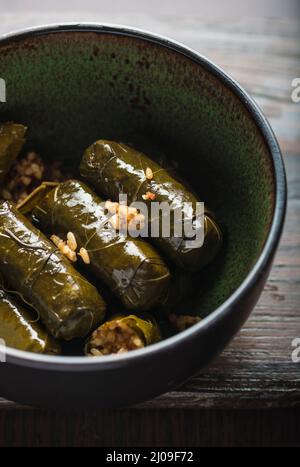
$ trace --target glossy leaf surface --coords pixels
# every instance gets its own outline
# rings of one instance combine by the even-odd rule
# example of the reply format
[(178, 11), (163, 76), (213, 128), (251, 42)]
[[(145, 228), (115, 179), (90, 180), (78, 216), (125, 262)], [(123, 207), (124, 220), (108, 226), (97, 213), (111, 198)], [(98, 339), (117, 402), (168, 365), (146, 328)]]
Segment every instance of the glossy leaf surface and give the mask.
[(93, 330), (103, 319), (106, 305), (95, 287), (88, 282), (42, 233), (37, 229), (9, 202), (0, 202), (0, 271), (12, 289), (20, 293), (29, 304), (37, 311), (46, 327), (54, 337), (69, 340), (76, 337), (83, 337)]

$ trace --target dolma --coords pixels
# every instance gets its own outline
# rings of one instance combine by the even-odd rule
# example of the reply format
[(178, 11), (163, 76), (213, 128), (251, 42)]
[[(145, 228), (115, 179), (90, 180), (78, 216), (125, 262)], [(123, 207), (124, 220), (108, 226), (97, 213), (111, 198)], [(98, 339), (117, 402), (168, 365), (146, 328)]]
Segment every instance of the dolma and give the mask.
[(3, 340), (6, 346), (30, 352), (46, 354), (61, 354), (61, 347), (58, 341), (52, 338), (46, 331), (35, 319), (25, 307), (15, 298), (7, 294), (5, 291), (0, 288), (0, 339)]
[(81, 181), (70, 180), (61, 184), (40, 201), (33, 211), (33, 219), (37, 226), (48, 233), (66, 236), (69, 231), (74, 234), (79, 249), (84, 248), (90, 260), (87, 269), (108, 286), (128, 309), (135, 309), (146, 310), (160, 303), (167, 294), (170, 276), (167, 266), (153, 247), (139, 238), (128, 237), (125, 232), (117, 231), (110, 222), (103, 200)]
[(99, 356), (126, 352), (147, 346), (159, 341), (162, 338), (156, 321), (150, 314), (139, 314), (137, 315), (121, 315), (114, 317), (95, 330), (88, 340), (86, 345), (85, 352), (87, 356)]
[[(144, 154), (125, 145), (112, 141), (100, 140), (91, 145), (85, 152), (80, 167), (80, 172), (82, 176), (97, 192), (114, 200), (118, 199), (120, 193), (128, 195), (128, 204), (135, 202), (145, 202), (150, 205), (153, 200), (158, 203), (167, 202), (171, 207), (172, 212), (179, 209), (186, 214), (185, 221), (190, 221), (193, 225), (197, 225), (196, 206), (198, 200), (196, 196), (180, 182), (173, 177), (170, 173)], [(150, 240), (175, 263), (186, 270), (195, 271), (199, 270), (213, 260), (220, 249), (222, 242), (222, 237), (220, 229), (210, 212), (205, 209), (202, 225), (204, 224), (204, 243), (200, 246), (191, 246), (189, 238), (183, 234), (182, 236), (175, 234), (175, 227), (171, 225), (170, 233), (168, 237), (160, 235)]]
[(14, 162), (18, 156), (25, 141), (24, 137), (27, 129), (25, 126), (9, 122), (8, 123), (0, 124), (0, 184), (2, 183), (4, 178), (8, 172)]
[(99, 325), (103, 319), (105, 311), (105, 303), (95, 287), (88, 282), (56, 248), (53, 244), (20, 213), (12, 203), (3, 200), (0, 204), (0, 272), (9, 284), (11, 289), (16, 291), (36, 310), (47, 329), (54, 337), (68, 340), (78, 337), (84, 337)]

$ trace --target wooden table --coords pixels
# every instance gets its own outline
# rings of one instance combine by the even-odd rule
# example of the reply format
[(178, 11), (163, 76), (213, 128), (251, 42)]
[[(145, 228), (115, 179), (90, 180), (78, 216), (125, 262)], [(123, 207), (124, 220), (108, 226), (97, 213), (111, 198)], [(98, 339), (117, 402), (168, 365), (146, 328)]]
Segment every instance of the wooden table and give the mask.
[[(206, 369), (177, 390), (131, 409), (93, 413), (62, 414), (25, 408), (0, 399), (0, 445), (88, 445), (109, 446), (172, 445), (183, 446), (300, 444), (300, 363), (292, 363), (292, 340), (300, 336), (300, 105), (291, 101), (291, 80), (300, 76), (300, 22), (295, 19), (283, 20), (251, 19), (225, 20), (202, 20), (198, 17), (185, 17), (167, 16), (155, 17), (117, 13), (112, 22), (134, 25), (167, 35), (192, 47), (212, 59), (241, 83), (261, 106), (271, 123), (279, 140), (285, 160), (289, 185), (289, 202), (285, 231), (267, 284), (259, 302), (245, 326), (219, 358)], [(43, 14), (20, 15), (1, 14), (0, 33), (25, 26), (62, 20), (75, 20), (112, 21), (111, 17), (100, 14)]]

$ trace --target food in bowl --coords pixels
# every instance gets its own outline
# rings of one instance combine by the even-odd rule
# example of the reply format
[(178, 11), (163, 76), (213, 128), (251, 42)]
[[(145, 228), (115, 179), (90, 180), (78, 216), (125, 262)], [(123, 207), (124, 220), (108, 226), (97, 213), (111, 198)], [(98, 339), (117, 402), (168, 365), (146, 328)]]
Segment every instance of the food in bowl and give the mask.
[(103, 201), (86, 185), (82, 182), (77, 180), (70, 180), (60, 184), (55, 188), (38, 203), (33, 211), (33, 218), (37, 226), (50, 234), (59, 234), (66, 239), (68, 233), (73, 233), (76, 243), (77, 250), (86, 251), (84, 262), (89, 270), (117, 296), (126, 309), (148, 310), (159, 305), (166, 295), (169, 286), (170, 276), (169, 270), (163, 259), (151, 245), (138, 238), (133, 238), (116, 230)]
[(17, 292), (28, 303), (32, 306), (49, 331), (54, 337), (69, 340), (75, 338), (83, 337), (102, 321), (105, 311), (105, 303), (95, 287), (91, 284), (73, 267), (71, 263), (25, 216), (18, 212), (17, 208), (10, 201), (0, 201), (0, 272), (4, 279), (3, 289), (8, 287)]
[(60, 355), (62, 350), (59, 341), (52, 338), (42, 325), (33, 318), (33, 315), (28, 306), (21, 300), (5, 292), (0, 287), (0, 336), (5, 342), (7, 346), (26, 351), (47, 354)]
[[(283, 225), (286, 197), (284, 169), (279, 146), (266, 119), (246, 91), (215, 64), (198, 53), (169, 39), (130, 28), (97, 24), (60, 24), (41, 27), (8, 35), (0, 39), (0, 69), (7, 86), (7, 102), (0, 106), (1, 122), (15, 120), (29, 127), (24, 153), (34, 151), (42, 156), (44, 165), (60, 161), (63, 174), (70, 173), (72, 178), (81, 179), (77, 171), (85, 148), (100, 137), (110, 140), (124, 142), (163, 163), (159, 151), (168, 156), (167, 165), (171, 163), (215, 213), (224, 235), (223, 245), (217, 258), (198, 273), (175, 270), (170, 261), (171, 285), (167, 306), (179, 317), (185, 313), (202, 318), (199, 323), (160, 342), (135, 351), (95, 358), (73, 356), (73, 340), (63, 348), (64, 356), (41, 355), (9, 348), (4, 349), (6, 364), (0, 365), (1, 396), (24, 404), (67, 408), (114, 408), (138, 403), (174, 389), (202, 368), (224, 349), (246, 320), (258, 299), (267, 278)], [(169, 336), (164, 303), (154, 312), (164, 337)], [(105, 287), (100, 291), (110, 310), (112, 306)], [(176, 319), (178, 328), (183, 329), (190, 321)], [(178, 295), (183, 296), (181, 306), (177, 304)], [(73, 266), (80, 268), (80, 256)], [(52, 179), (42, 176), (45, 182)]]
[(109, 320), (94, 331), (87, 342), (85, 350), (87, 355), (94, 356), (101, 356), (109, 354), (118, 354), (142, 348), (147, 345), (150, 345), (161, 340), (161, 336), (159, 328), (155, 319), (150, 315), (143, 314), (139, 316), (131, 315), (116, 316)]
[[(172, 210), (178, 209), (182, 212), (187, 209), (187, 218), (196, 218), (195, 210), (198, 199), (184, 184), (177, 180), (165, 169), (144, 154), (129, 147), (129, 146), (111, 141), (99, 140), (85, 151), (80, 168), (81, 176), (99, 192), (115, 200), (123, 193), (128, 196), (128, 202), (144, 201), (149, 204), (154, 201), (161, 203), (165, 202), (171, 205)], [(172, 229), (169, 237), (159, 236), (153, 238), (154, 244), (171, 260), (181, 268), (189, 270), (196, 271), (211, 262), (219, 251), (222, 236), (220, 229), (210, 213), (206, 211), (204, 216), (205, 226), (205, 245), (198, 248), (191, 248), (187, 245), (189, 238), (176, 236)]]
[[(145, 238), (138, 235), (145, 226), (152, 232), (154, 219), (162, 224), (164, 219), (161, 210), (157, 217), (146, 218), (133, 203), (142, 202), (149, 208), (154, 202), (169, 203), (171, 215), (177, 209), (185, 214), (176, 221), (183, 223), (188, 219), (195, 228), (193, 236), (200, 227), (200, 218), (196, 208), (198, 199), (173, 170), (168, 170), (146, 155), (122, 143), (100, 139), (85, 151), (80, 166), (80, 180), (59, 172), (45, 180), (45, 164), (39, 156), (19, 156), (27, 127), (12, 123), (1, 124), (0, 142), (1, 191), (3, 199), (0, 203), (0, 253), (1, 299), (0, 336), (10, 346), (39, 353), (61, 354), (61, 341), (80, 341), (79, 354), (98, 357), (114, 353), (122, 353), (150, 345), (168, 336), (165, 323), (177, 332), (199, 321), (199, 316), (189, 316), (185, 309), (177, 315), (172, 308), (179, 290), (180, 277), (198, 271), (214, 261), (222, 246), (222, 232), (210, 209), (203, 212), (204, 243), (191, 247), (191, 238), (183, 229), (179, 237), (173, 223), (167, 238), (160, 230), (157, 236)], [(120, 195), (126, 195), (128, 205), (118, 202)], [(20, 182), (13, 186), (16, 167)], [(183, 286), (182, 298), (189, 292)], [(133, 227), (124, 231), (124, 225)]]

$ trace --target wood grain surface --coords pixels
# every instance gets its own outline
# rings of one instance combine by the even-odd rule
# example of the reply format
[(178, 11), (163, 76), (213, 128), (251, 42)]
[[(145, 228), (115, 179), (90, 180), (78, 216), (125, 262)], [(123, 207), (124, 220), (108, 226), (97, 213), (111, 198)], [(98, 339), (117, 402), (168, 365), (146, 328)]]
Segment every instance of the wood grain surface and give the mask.
[[(88, 414), (62, 415), (25, 408), (0, 399), (0, 445), (56, 445), (168, 445), (231, 445), (268, 444), (300, 444), (300, 363), (292, 363), (292, 340), (300, 336), (300, 105), (291, 101), (291, 81), (300, 75), (300, 21), (296, 19), (268, 19), (206, 20), (193, 16), (147, 16), (118, 13), (113, 19), (99, 14), (93, 15), (93, 21), (105, 21), (133, 25), (151, 30), (181, 41), (207, 56), (227, 71), (246, 88), (265, 112), (279, 140), (286, 165), (289, 188), (288, 212), (283, 237), (267, 284), (259, 302), (248, 321), (227, 349), (207, 368), (177, 390), (141, 405), (126, 410)], [(79, 20), (78, 15), (50, 13), (21, 15), (3, 14), (1, 18), (0, 33), (26, 26), (65, 20)], [(80, 16), (81, 20), (92, 20), (89, 13)], [(60, 438), (54, 434), (59, 427)]]

